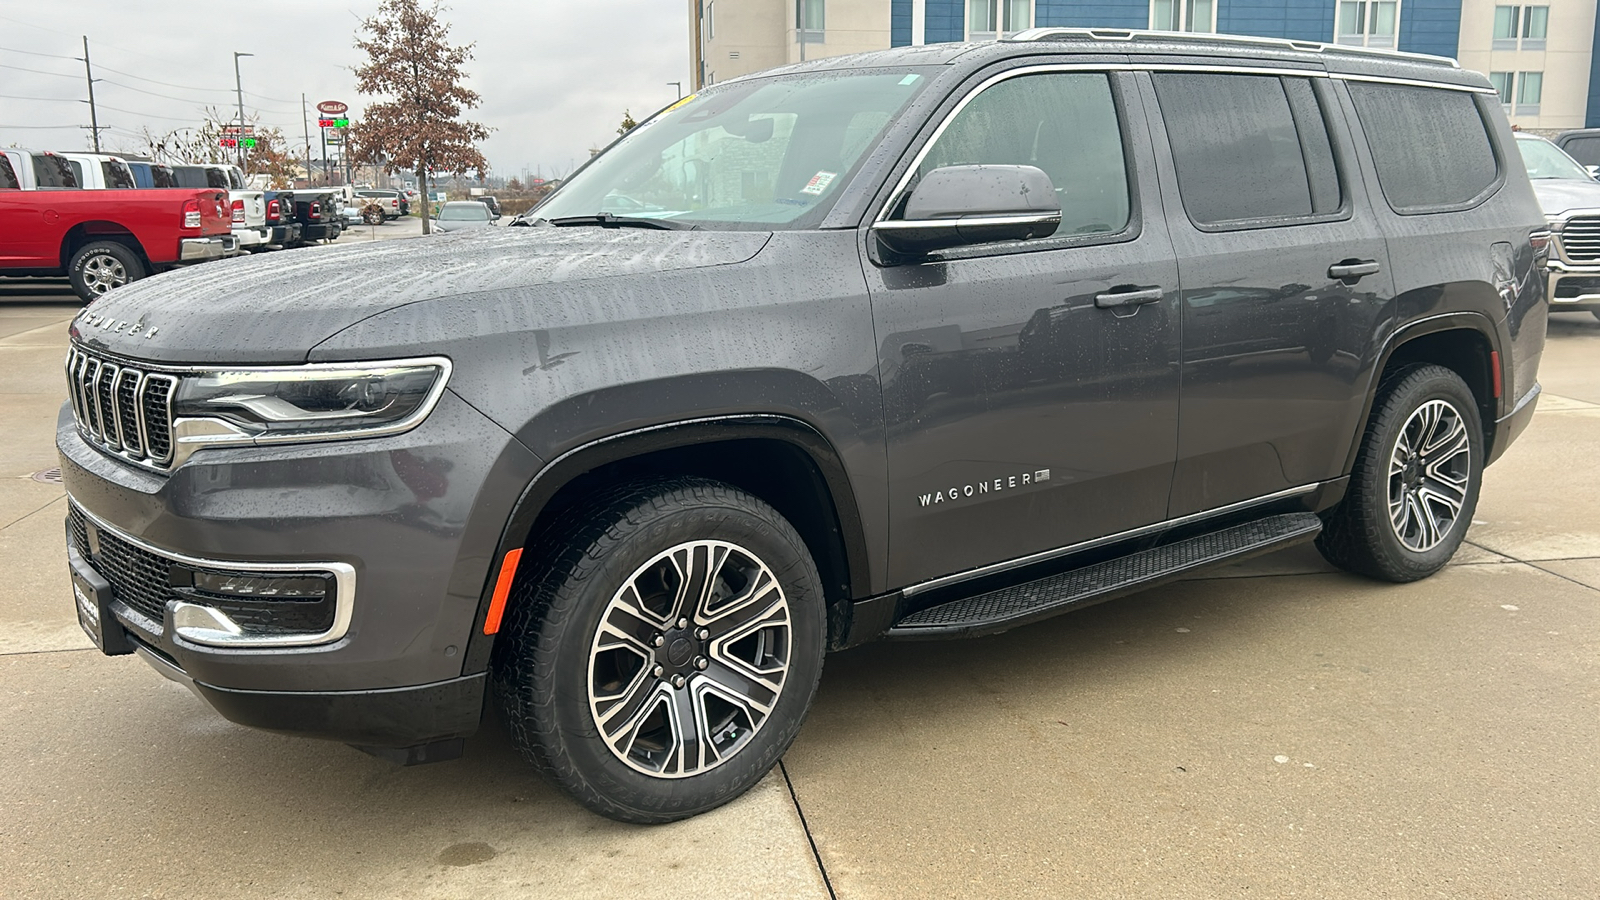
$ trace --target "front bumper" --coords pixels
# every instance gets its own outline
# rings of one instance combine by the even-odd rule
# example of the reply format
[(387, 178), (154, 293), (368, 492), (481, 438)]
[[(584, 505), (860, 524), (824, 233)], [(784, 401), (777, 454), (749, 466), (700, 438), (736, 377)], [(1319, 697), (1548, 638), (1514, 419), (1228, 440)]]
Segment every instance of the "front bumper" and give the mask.
[(1551, 312), (1570, 311), (1600, 311), (1600, 265), (1578, 265), (1554, 260), (1548, 263), (1549, 269), (1547, 292)]
[[(150, 473), (112, 459), (82, 438), (67, 406), (58, 421), (57, 444), (70, 503), (113, 536), (139, 542), (143, 581), (132, 582), (127, 554), (107, 556), (105, 539), (69, 537), (72, 562), (90, 567), (112, 585), (101, 624), (106, 652), (130, 643), (181, 672), (224, 716), (244, 724), (374, 746), (404, 746), (469, 733), (480, 713), (483, 671), (465, 671), (464, 661), (496, 546), (513, 502), (538, 469), (537, 457), (448, 390), (430, 417), (415, 429), (402, 435), (327, 443), (203, 449), (168, 474)], [(180, 634), (177, 615), (185, 601), (178, 574), (183, 566), (248, 571), (272, 566), (313, 571), (332, 563), (348, 568), (352, 590), (337, 613), (342, 624), (316, 643), (284, 646), (215, 645)]]
[(236, 254), (239, 250), (239, 240), (234, 234), (201, 238), (185, 238), (180, 241), (179, 263), (188, 263), (219, 259)]

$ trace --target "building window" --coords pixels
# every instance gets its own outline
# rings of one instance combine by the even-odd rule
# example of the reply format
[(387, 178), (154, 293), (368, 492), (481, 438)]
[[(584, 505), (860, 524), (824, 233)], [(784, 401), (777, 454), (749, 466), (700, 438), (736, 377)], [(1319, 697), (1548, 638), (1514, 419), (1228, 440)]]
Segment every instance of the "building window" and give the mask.
[(1542, 92), (1542, 72), (1520, 72), (1517, 77), (1515, 115), (1522, 116), (1538, 116)]
[(1490, 72), (1489, 77), (1499, 97), (1501, 104), (1509, 111), (1513, 96), (1512, 92), (1514, 75), (1510, 72)]
[(1166, 31), (1211, 33), (1216, 31), (1214, 0), (1151, 0), (1150, 26), (1153, 30)]
[(1335, 43), (1381, 48), (1395, 48), (1400, 8), (1399, 0), (1340, 0), (1337, 12), (1335, 34)]
[(823, 43), (825, 30), (825, 0), (796, 0), (796, 29), (799, 43)]
[(713, 2), (707, 3), (705, 9), (704, 21), (705, 29), (705, 38), (708, 40), (715, 38), (714, 16), (715, 4), (714, 0)]
[(1009, 36), (1031, 28), (1033, 16), (1033, 0), (967, 0), (967, 39), (971, 41), (994, 40), (1002, 36)]
[(1544, 51), (1548, 30), (1549, 6), (1526, 6), (1503, 5), (1496, 6), (1491, 50), (1519, 50)]

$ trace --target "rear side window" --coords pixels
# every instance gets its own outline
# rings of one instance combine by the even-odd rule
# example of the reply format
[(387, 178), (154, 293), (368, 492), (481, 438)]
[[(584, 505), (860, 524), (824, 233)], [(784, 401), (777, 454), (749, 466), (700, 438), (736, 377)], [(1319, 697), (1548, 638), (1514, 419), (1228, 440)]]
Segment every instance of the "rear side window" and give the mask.
[(1473, 93), (1433, 88), (1370, 83), (1349, 82), (1349, 88), (1369, 144), (1382, 190), (1391, 207), (1398, 212), (1425, 212), (1465, 206), (1481, 198), (1495, 183), (1500, 171), (1483, 117)]
[(197, 166), (177, 166), (172, 169), (177, 186), (184, 188), (205, 188), (210, 186), (204, 169)]
[(73, 169), (63, 157), (46, 153), (31, 154), (36, 185), (41, 188), (78, 188), (82, 182), (74, 175)]
[(1343, 203), (1340, 181), (1322, 107), (1309, 79), (1251, 75), (1173, 73), (1154, 75), (1157, 97), (1174, 158), (1182, 203), (1191, 220), (1200, 225), (1243, 225), (1269, 220), (1310, 217), (1336, 213)]
[(180, 186), (171, 169), (160, 165), (152, 165), (149, 169), (150, 179), (154, 188), (176, 188)]
[(918, 178), (939, 167), (972, 164), (1037, 166), (1050, 177), (1063, 212), (1057, 236), (1120, 233), (1130, 221), (1130, 197), (1120, 124), (1108, 77), (1103, 74), (1053, 73), (1017, 77), (995, 84), (972, 99), (948, 125), (920, 164)]
[(136, 187), (130, 171), (124, 164), (111, 161), (101, 161), (102, 172), (106, 186), (112, 189), (132, 189)]
[(1561, 144), (1561, 148), (1581, 164), (1587, 166), (1600, 165), (1600, 136), (1581, 136), (1568, 139), (1565, 143)]
[(0, 189), (20, 189), (21, 185), (11, 165), (9, 158), (0, 154)]

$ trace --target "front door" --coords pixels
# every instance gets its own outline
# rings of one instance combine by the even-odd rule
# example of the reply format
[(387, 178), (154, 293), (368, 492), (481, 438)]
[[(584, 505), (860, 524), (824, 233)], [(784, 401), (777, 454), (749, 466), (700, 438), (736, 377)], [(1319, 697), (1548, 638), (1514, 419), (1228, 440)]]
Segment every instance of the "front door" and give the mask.
[[(1152, 155), (1143, 133), (1136, 94), (1127, 74), (1036, 70), (992, 83), (959, 111), (918, 163), (918, 177), (940, 166), (983, 163), (1037, 166), (1050, 176), (1063, 210), (1063, 223), (1051, 239), (963, 248), (912, 264), (868, 267), (887, 425), (891, 531), (890, 584), (903, 585), (1025, 556), (1158, 521), (1165, 515), (1175, 451), (1179, 391), (1177, 269), (1157, 198)], [(1150, 302), (1118, 302), (1118, 293), (1150, 298)]]
[(1176, 517), (1300, 488), (1341, 475), (1359, 427), (1375, 349), (1392, 305), (1393, 292), (1385, 242), (1366, 200), (1347, 132), (1334, 126), (1340, 109), (1328, 79), (1266, 75), (1158, 71), (1146, 76), (1147, 108), (1161, 113), (1152, 128), (1182, 285), (1183, 387), (1177, 462), (1169, 514)]

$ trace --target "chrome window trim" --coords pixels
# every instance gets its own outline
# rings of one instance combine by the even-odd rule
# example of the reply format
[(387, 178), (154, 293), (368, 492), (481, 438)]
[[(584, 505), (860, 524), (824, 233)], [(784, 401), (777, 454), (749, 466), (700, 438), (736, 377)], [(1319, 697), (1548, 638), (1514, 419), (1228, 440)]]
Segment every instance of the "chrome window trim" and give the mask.
[[(1186, 72), (1316, 78), (1344, 81), (1357, 81), (1498, 95), (1492, 87), (1477, 87), (1394, 77), (1361, 75), (1302, 68), (1220, 64), (1187, 65), (1180, 63), (1053, 63), (1020, 67), (997, 73), (972, 88), (944, 117), (916, 153), (868, 227), (877, 227), (890, 220), (889, 215), (904, 197), (908, 185), (925, 159), (957, 116), (981, 93), (1006, 80), (1038, 74), (1082, 72)], [(1034, 29), (1038, 31), (1079, 31), (1074, 29)], [(1259, 39), (1268, 43), (1279, 44), (1278, 39)], [(1133, 35), (1149, 36), (1148, 32), (1134, 32)], [(1393, 55), (1386, 51), (1376, 51), (1383, 55)]]
[(1144, 536), (1277, 501), (1312, 493), (1323, 486), (1324, 482), (1317, 482), (1210, 509), (1088, 540), (919, 582), (899, 589), (901, 596), (908, 598), (939, 588), (990, 575), (1060, 558), (1074, 553)]
[(315, 635), (247, 636), (230, 637), (226, 640), (211, 638), (202, 640), (182, 634), (176, 635), (185, 641), (210, 647), (237, 649), (310, 647), (334, 642), (346, 636), (352, 619), (356, 582), (356, 568), (348, 563), (321, 561), (293, 562), (254, 562), (222, 560), (187, 555), (155, 546), (109, 524), (91, 512), (68, 491), (69, 502), (98, 528), (108, 532), (117, 538), (142, 550), (186, 566), (242, 572), (290, 572), (325, 571), (335, 578), (335, 614), (333, 623), (328, 630)]
[(873, 229), (893, 231), (902, 230), (908, 231), (921, 229), (944, 228), (955, 226), (976, 227), (980, 226), (1060, 223), (1062, 214), (1057, 211), (1052, 213), (984, 216), (973, 216), (910, 220), (887, 220), (876, 223)]
[(1048, 27), (1036, 27), (1000, 40), (1013, 43), (1042, 42), (1058, 37), (1076, 37), (1108, 42), (1146, 40), (1170, 43), (1179, 42), (1219, 45), (1262, 46), (1304, 52), (1341, 54), (1348, 53), (1422, 62), (1459, 69), (1459, 62), (1453, 58), (1391, 49), (1212, 32), (1164, 32), (1145, 29), (1111, 29)]

